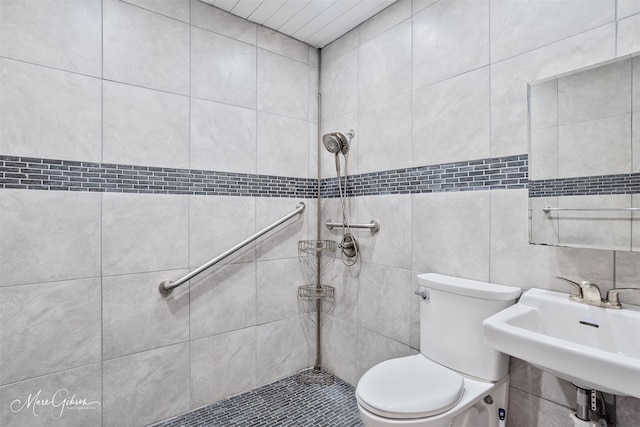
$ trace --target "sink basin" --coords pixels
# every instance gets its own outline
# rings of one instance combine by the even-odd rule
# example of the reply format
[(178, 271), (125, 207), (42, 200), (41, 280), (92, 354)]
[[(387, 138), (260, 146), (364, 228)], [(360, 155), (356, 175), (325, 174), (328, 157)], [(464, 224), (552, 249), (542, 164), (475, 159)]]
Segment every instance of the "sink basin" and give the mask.
[(640, 398), (640, 310), (625, 306), (620, 310), (606, 309), (570, 301), (568, 294), (534, 288), (522, 294), (519, 302), (488, 318), (482, 323), (486, 342), (499, 351), (526, 361), (558, 377), (569, 381), (578, 386), (619, 395), (626, 395)]

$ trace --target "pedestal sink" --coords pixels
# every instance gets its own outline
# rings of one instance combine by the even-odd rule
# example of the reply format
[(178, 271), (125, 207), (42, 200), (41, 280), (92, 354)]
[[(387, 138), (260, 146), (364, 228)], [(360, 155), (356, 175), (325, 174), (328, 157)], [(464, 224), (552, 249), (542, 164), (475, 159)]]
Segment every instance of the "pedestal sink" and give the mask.
[(486, 319), (483, 324), (485, 340), (497, 350), (528, 362), (558, 377), (569, 381), (581, 388), (593, 389), (619, 395), (626, 395), (640, 398), (640, 309), (628, 305), (619, 310), (598, 307), (570, 301), (568, 294), (533, 288), (525, 292), (518, 303)]

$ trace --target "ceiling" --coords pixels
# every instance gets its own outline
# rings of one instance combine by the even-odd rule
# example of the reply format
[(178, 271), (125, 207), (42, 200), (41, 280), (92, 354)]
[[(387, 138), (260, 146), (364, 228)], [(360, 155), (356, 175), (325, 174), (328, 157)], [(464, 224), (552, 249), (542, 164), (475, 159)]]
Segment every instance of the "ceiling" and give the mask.
[(320, 48), (325, 46), (395, 2), (397, 0), (200, 0), (216, 7), (253, 22), (283, 33), (312, 46)]

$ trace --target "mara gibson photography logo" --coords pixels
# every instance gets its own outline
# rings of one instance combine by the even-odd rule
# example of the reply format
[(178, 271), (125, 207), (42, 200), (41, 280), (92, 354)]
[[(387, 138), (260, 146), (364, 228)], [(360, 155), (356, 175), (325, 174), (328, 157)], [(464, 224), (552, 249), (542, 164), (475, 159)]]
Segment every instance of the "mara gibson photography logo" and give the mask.
[(66, 411), (73, 411), (94, 410), (101, 406), (100, 401), (92, 401), (82, 397), (72, 394), (66, 388), (62, 388), (55, 391), (48, 399), (40, 389), (34, 394), (30, 393), (25, 399), (16, 399), (11, 402), (10, 407), (11, 412), (15, 413), (24, 412), (32, 412), (33, 416), (38, 416), (49, 408), (51, 409), (51, 417), (56, 420), (60, 419)]

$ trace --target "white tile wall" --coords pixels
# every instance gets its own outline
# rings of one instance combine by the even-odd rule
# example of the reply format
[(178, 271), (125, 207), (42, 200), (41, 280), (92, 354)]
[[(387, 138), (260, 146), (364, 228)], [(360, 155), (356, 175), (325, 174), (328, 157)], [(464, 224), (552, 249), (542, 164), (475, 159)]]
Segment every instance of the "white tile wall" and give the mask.
[(99, 161), (101, 154), (101, 83), (99, 79), (57, 70), (8, 59), (0, 58), (0, 112), (0, 151), (7, 155), (15, 155), (76, 160)]
[(115, 0), (105, 0), (103, 6), (103, 52), (104, 60), (103, 77), (107, 79), (185, 95), (189, 95), (189, 56), (190, 32), (188, 24)]
[(256, 150), (257, 118), (256, 111), (252, 109), (192, 98), (191, 102), (190, 145), (190, 166), (194, 169), (211, 170), (231, 172), (256, 173)]
[(191, 33), (191, 95), (195, 97), (250, 108), (256, 108), (256, 48), (243, 42), (194, 27)]
[[(161, 297), (157, 289), (161, 280), (174, 280), (293, 210), (299, 199), (9, 190), (0, 190), (0, 312), (4, 327), (0, 329), (0, 425), (43, 425), (51, 414), (11, 413), (9, 402), (40, 390), (48, 396), (60, 388), (101, 403), (98, 409), (63, 414), (64, 425), (145, 425), (295, 372), (309, 363), (306, 316), (301, 316), (295, 296), (302, 277), (297, 269), (297, 241), (309, 238), (309, 219), (316, 203), (307, 200), (307, 212), (178, 289), (170, 297)], [(126, 180), (131, 165), (170, 169), (153, 173), (175, 174), (174, 167), (248, 174), (265, 173), (281, 176), (316, 178), (315, 154), (308, 142), (317, 135), (318, 54), (315, 49), (277, 34), (258, 27), (195, 0), (129, 0), (81, 1), (1, 0), (0, 11), (0, 154), (5, 155), (125, 165), (110, 180)], [(269, 292), (258, 311), (258, 267)], [(262, 324), (256, 328), (257, 314), (262, 313)], [(282, 282), (283, 269), (292, 273)], [(287, 295), (286, 305), (277, 295)]]
[(103, 88), (103, 136), (102, 161), (110, 163), (189, 168), (189, 97), (113, 82), (105, 81)]
[(412, 41), (413, 63), (413, 89), (440, 81), (489, 64), (489, 0), (453, 0), (444, 2), (440, 1), (416, 14), (413, 18)]
[[(159, 277), (173, 278), (224, 249), (293, 209), (297, 199), (158, 196), (1, 190), (0, 195), (0, 292), (25, 301), (0, 334), (2, 396), (68, 386), (102, 402), (101, 411), (65, 418), (67, 425), (108, 425), (145, 424), (292, 373), (313, 361), (312, 329), (291, 298), (301, 277), (296, 269), (296, 241), (315, 236), (315, 203), (309, 202), (302, 217), (181, 290), (161, 304), (153, 304)], [(0, 2), (0, 154), (256, 173), (314, 177), (315, 93), (316, 54), (298, 43), (193, 0), (102, 2), (65, 2), (64, 8), (41, 2), (39, 9), (8, 0)], [(526, 83), (638, 50), (635, 1), (617, 1), (617, 25), (613, 21), (613, 1), (593, 1), (576, 11), (574, 2), (533, 2), (518, 10), (495, 0), (403, 0), (322, 50), (322, 132), (355, 129), (349, 173), (526, 153)], [(358, 232), (363, 258), (361, 269), (348, 269), (337, 259), (328, 279), (338, 295), (323, 336), (325, 364), (352, 384), (376, 362), (417, 352), (417, 304), (412, 293), (417, 272), (434, 271), (504, 283), (566, 290), (552, 275), (591, 279), (606, 289), (616, 284), (631, 284), (637, 263), (634, 254), (528, 245), (526, 189), (447, 194), (373, 196), (349, 200), (354, 221), (381, 220), (381, 233)], [(541, 425), (567, 418), (568, 409), (552, 402), (558, 391), (544, 379), (542, 392), (511, 388), (511, 425)], [(14, 331), (31, 318), (57, 318), (70, 314), (89, 322), (78, 332), (84, 343), (65, 347), (74, 337), (60, 337), (55, 323), (37, 323), (46, 339), (27, 342), (34, 370), (5, 362), (25, 338)], [(295, 145), (292, 155), (263, 156), (284, 124), (296, 123), (277, 147)], [(632, 426), (637, 400), (620, 399), (621, 427)], [(52, 298), (83, 298), (73, 309), (43, 313)], [(28, 425), (34, 420), (16, 417), (0, 405), (0, 425)], [(339, 218), (338, 200), (323, 200), (321, 220)], [(333, 156), (321, 150), (321, 176), (334, 176)], [(379, 307), (379, 318), (372, 316), (376, 295), (388, 296), (392, 310)], [(260, 116), (278, 118), (279, 126), (260, 126)], [(340, 233), (321, 227), (323, 236), (337, 240)], [(574, 22), (546, 7), (573, 12)], [(41, 356), (51, 349), (69, 361)], [(189, 296), (189, 318), (185, 320), (183, 296)], [(169, 319), (174, 320), (165, 336), (158, 330)], [(153, 324), (143, 336), (137, 324)], [(227, 362), (212, 366), (210, 354)], [(184, 127), (188, 126), (188, 152), (184, 146)]]
[(33, 2), (14, 0), (5, 0), (0, 3), (0, 54), (4, 57), (97, 77), (102, 76), (102, 57), (101, 53), (102, 35), (102, 5), (100, 0), (72, 1), (58, 2), (51, 0), (40, 1), (34, 6)]
[[(639, 11), (631, 2), (595, 1), (452, 1), (413, 0), (409, 22), (406, 3), (401, 1), (322, 50), (322, 133), (353, 128), (357, 131), (351, 148), (358, 156), (351, 174), (407, 167), (401, 164), (409, 158), (413, 167), (528, 153), (527, 83), (631, 53), (640, 27), (632, 24)], [(633, 253), (530, 245), (528, 223), (530, 211), (527, 189), (403, 195), (366, 196), (349, 199), (353, 222), (381, 221), (381, 231), (373, 236), (367, 231), (357, 231), (363, 262), (358, 268), (347, 269), (337, 260), (329, 279), (339, 293), (323, 336), (325, 363), (353, 384), (370, 367), (379, 361), (416, 352), (420, 345), (418, 304), (411, 292), (417, 288), (416, 274), (435, 272), (519, 286), (568, 291), (555, 275), (591, 280), (605, 290), (615, 285), (622, 286), (634, 280), (636, 257)], [(513, 366), (509, 426), (564, 424), (573, 397), (566, 394), (570, 387), (522, 363)], [(536, 178), (558, 175), (558, 151), (546, 150), (529, 158)], [(537, 109), (536, 136), (556, 141), (558, 133)], [(400, 40), (384, 45), (406, 25), (411, 27), (410, 57), (404, 59), (405, 45)], [(321, 221), (339, 216), (339, 200), (323, 199)], [(335, 177), (333, 156), (321, 149), (321, 177)], [(624, 402), (618, 411), (628, 427), (639, 403), (634, 400)], [(411, 99), (411, 123), (405, 122), (404, 96)], [(411, 66), (411, 77), (395, 66), (404, 60)], [(340, 232), (322, 229), (323, 237), (339, 240)], [(583, 145), (580, 150), (597, 150), (602, 144)], [(411, 90), (402, 94), (402, 87), (410, 80)], [(355, 335), (359, 341), (355, 350), (349, 341)], [(560, 238), (557, 224), (548, 231)], [(342, 348), (343, 358), (332, 354)], [(553, 157), (554, 164), (540, 164)], [(619, 159), (632, 159), (629, 152)], [(386, 306), (377, 305), (384, 298)]]

